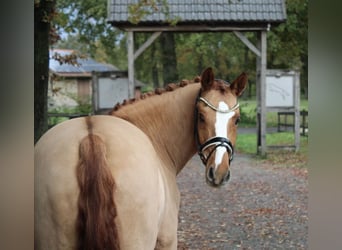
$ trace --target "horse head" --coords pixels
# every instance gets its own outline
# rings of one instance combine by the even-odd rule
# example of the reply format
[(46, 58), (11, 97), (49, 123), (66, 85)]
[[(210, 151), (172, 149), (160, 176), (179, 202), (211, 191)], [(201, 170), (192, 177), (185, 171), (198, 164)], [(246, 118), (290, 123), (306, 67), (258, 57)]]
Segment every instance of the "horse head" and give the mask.
[(212, 68), (208, 68), (201, 74), (201, 88), (196, 101), (195, 122), (195, 130), (198, 152), (206, 169), (206, 180), (209, 185), (217, 187), (227, 182), (230, 176), (230, 164), (233, 158), (234, 148), (236, 141), (237, 127), (240, 117), (239, 105), (237, 99), (245, 90), (247, 83), (247, 76), (244, 72), (239, 76), (230, 84), (223, 80), (214, 79), (214, 74)]

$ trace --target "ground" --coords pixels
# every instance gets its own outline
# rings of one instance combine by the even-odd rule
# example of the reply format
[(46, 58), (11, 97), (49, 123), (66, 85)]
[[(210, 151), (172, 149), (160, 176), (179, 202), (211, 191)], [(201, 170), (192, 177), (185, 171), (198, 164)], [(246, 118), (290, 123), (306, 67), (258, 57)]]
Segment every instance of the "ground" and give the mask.
[(178, 176), (178, 182), (181, 194), (181, 204), (179, 216), (178, 237), (178, 249), (292, 249), (308, 249), (308, 176), (306, 167), (281, 166), (273, 164), (268, 161), (257, 159), (253, 156), (237, 154), (232, 163), (230, 181), (224, 186), (220, 188), (212, 188), (205, 183), (204, 168), (197, 155), (191, 160)]

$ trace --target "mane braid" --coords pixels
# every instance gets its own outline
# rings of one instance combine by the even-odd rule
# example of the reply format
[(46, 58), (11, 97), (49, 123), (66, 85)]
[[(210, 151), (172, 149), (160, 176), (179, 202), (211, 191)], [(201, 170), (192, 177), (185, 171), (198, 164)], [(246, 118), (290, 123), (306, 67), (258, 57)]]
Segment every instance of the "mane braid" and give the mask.
[(109, 110), (109, 115), (112, 115), (117, 111), (123, 107), (129, 104), (132, 104), (140, 100), (142, 100), (155, 95), (160, 95), (166, 92), (174, 91), (175, 90), (181, 87), (187, 86), (188, 84), (200, 82), (201, 78), (198, 76), (191, 80), (184, 79), (177, 83), (170, 83), (164, 88), (156, 88), (155, 90), (145, 93), (140, 94), (140, 96), (136, 98), (134, 98), (127, 100), (125, 98), (121, 104), (119, 103), (116, 104), (110, 112)]

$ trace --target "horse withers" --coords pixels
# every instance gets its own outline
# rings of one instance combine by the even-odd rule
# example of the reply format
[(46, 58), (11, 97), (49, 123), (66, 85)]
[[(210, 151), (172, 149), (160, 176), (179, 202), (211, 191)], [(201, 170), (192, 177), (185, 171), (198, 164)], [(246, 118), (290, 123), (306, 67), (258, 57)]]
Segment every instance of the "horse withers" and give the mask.
[(44, 134), (35, 147), (35, 249), (177, 249), (177, 231), (180, 197), (175, 177), (197, 151), (205, 166), (207, 184), (218, 187), (227, 182), (230, 175), (230, 164), (233, 158), (239, 112), (237, 97), (241, 95), (246, 86), (247, 77), (244, 72), (230, 84), (222, 80), (215, 79), (212, 69), (208, 68), (193, 82), (183, 80), (179, 85), (171, 84), (164, 90), (158, 90), (152, 94), (145, 94), (139, 99), (127, 101), (113, 108), (111, 115), (93, 116), (74, 119), (57, 125)]

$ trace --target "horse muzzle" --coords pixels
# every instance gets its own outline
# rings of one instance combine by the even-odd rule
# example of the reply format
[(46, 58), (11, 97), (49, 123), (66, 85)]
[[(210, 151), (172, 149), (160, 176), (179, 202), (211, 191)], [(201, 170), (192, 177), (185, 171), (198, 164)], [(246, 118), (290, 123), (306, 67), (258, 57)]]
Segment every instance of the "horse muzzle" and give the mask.
[(216, 171), (214, 167), (208, 167), (206, 171), (206, 180), (207, 184), (214, 187), (218, 187), (223, 185), (227, 183), (229, 181), (230, 177), (230, 170), (224, 171), (222, 172), (217, 169), (216, 168)]
[[(206, 166), (206, 179), (207, 183), (211, 186), (218, 187), (223, 184), (227, 183), (230, 177), (230, 169), (229, 171), (230, 164), (233, 159), (234, 150), (233, 146), (228, 138), (220, 137), (215, 137), (210, 139), (203, 144), (199, 146), (198, 154), (199, 154), (203, 164)], [(213, 157), (212, 157), (218, 148), (225, 148), (225, 154), (220, 165), (214, 167), (212, 163)], [(209, 149), (209, 152), (206, 156), (203, 152)]]

